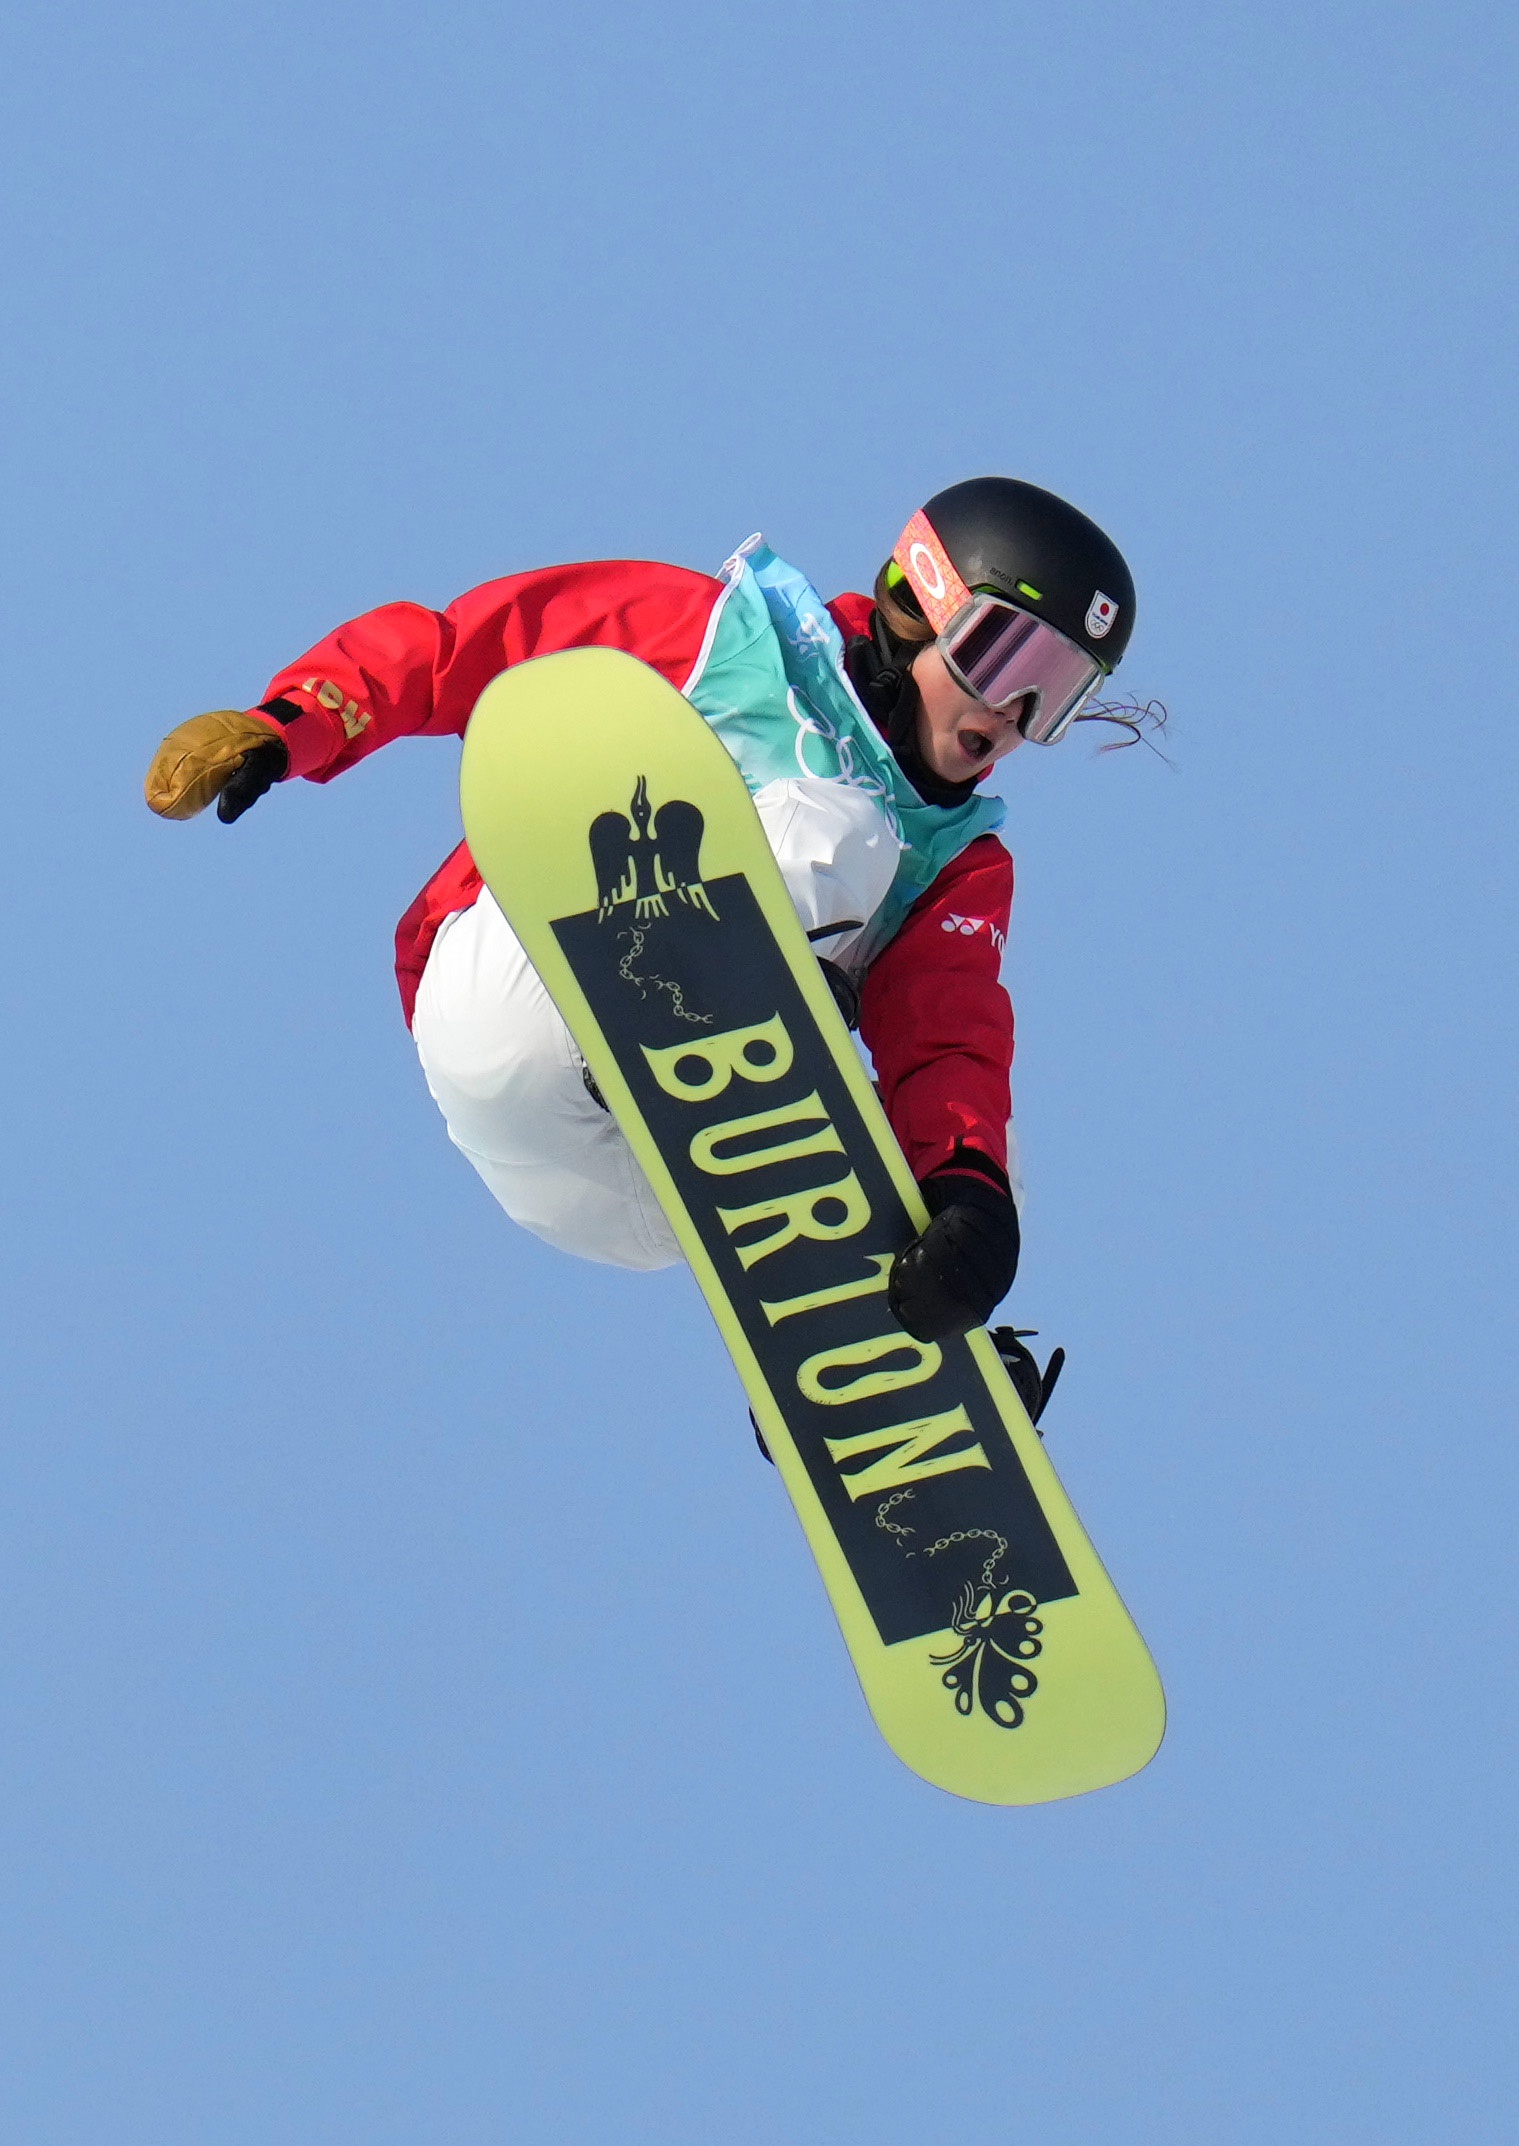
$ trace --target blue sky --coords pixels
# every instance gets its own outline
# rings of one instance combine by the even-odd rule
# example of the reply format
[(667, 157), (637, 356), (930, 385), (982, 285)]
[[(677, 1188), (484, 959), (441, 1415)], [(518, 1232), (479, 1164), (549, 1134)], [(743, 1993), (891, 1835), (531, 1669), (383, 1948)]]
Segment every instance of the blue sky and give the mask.
[[(898, 2146), (970, 2136), (1054, 2146), (1500, 2141), (1513, 2135), (1514, 1413), (1514, 940), (1512, 15), (1494, 6), (751, 8), (60, 5), (0, 32), (7, 944), (4, 1440), (0, 1458), (0, 2136), (33, 2146), (581, 2146)], [(1172, 706), (1171, 756), (1022, 753), (1004, 778), (1020, 884), (1009, 957), (1029, 1206), (1015, 1313), (1071, 1352), (1049, 1448), (1165, 1674), (1173, 1726), (1157, 1762), (1125, 1788), (1022, 1814), (958, 1805), (909, 1777), (874, 1736), (785, 1496), (753, 1451), (738, 1388), (689, 1280), (578, 1267), (512, 1231), (444, 1139), (402, 1026), (387, 965), (392, 923), (457, 836), (455, 748), (403, 743), (329, 788), (291, 785), (233, 829), (151, 821), (139, 785), (158, 735), (197, 709), (240, 703), (343, 616), (569, 556), (654, 555), (710, 568), (755, 527), (829, 589), (866, 585), (908, 513), (941, 484), (991, 468), (1053, 485), (1110, 527), (1135, 565), (1141, 616), (1123, 679)]]

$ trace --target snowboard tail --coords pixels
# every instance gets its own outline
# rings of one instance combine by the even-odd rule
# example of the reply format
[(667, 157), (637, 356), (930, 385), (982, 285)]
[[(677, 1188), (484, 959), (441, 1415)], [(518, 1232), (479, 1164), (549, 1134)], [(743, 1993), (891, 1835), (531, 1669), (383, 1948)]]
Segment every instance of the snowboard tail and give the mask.
[(877, 1725), (907, 1765), (950, 1792), (1002, 1805), (1048, 1800), (1119, 1780), (1148, 1761), (1163, 1733), (1163, 1696), (1150, 1658), (1079, 1523), (984, 1331), (936, 1344), (915, 1341), (892, 1318), (885, 1295), (891, 1262), (928, 1219), (916, 1187), (787, 895), (740, 774), (700, 715), (653, 671), (617, 651), (584, 649), (535, 660), (504, 673), (481, 696), (466, 736), (462, 784), (465, 828), (475, 860), (581, 1048), (592, 1076), (654, 1187), (723, 1335), (815, 1554)]

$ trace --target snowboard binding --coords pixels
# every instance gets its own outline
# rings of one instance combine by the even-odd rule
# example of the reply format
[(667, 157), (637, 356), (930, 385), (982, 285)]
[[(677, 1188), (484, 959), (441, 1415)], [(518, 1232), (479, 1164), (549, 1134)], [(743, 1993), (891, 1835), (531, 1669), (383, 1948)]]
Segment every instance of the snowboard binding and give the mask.
[(1042, 1373), (1033, 1354), (1025, 1345), (1026, 1340), (1037, 1336), (1037, 1330), (1020, 1330), (1004, 1326), (990, 1330), (990, 1337), (1032, 1424), (1037, 1428), (1065, 1365), (1066, 1351), (1058, 1347), (1052, 1352)]

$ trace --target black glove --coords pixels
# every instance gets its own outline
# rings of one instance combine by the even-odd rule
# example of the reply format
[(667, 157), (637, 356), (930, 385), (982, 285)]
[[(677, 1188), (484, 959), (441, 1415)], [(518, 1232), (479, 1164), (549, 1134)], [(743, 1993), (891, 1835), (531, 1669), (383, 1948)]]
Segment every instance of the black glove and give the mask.
[(1033, 1338), (1037, 1330), (1015, 1330), (1008, 1326), (992, 1329), (990, 1337), (1031, 1422), (1037, 1428), (1066, 1361), (1064, 1348), (1057, 1348), (1052, 1352), (1042, 1373), (1034, 1356), (1025, 1345), (1027, 1338)]
[(920, 1237), (897, 1256), (890, 1273), (888, 1299), (891, 1311), (908, 1333), (923, 1342), (946, 1339), (984, 1323), (1011, 1287), (1017, 1269), (1020, 1241), (1017, 1211), (1010, 1192), (975, 1170), (942, 1170), (923, 1180), (922, 1191), (932, 1219)]
[(271, 738), (247, 751), (220, 791), (217, 801), (217, 818), (225, 824), (232, 824), (275, 784), (283, 778), (289, 766), (289, 750), (281, 739)]

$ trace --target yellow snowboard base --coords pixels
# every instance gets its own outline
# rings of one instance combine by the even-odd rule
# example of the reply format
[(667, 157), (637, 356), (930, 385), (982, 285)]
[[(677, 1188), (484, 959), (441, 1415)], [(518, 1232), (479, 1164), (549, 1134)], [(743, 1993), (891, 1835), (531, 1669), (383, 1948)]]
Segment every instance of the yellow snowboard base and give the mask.
[(581, 649), (529, 661), (499, 676), (479, 699), (465, 739), (462, 780), (464, 824), (475, 861), (571, 1030), (598, 1088), (655, 1188), (728, 1347), (816, 1558), (875, 1721), (894, 1752), (923, 1778), (957, 1795), (995, 1804), (1039, 1803), (1114, 1783), (1146, 1765), (1164, 1733), (1163, 1691), (1146, 1648), (1090, 1544), (984, 1330), (936, 1345), (916, 1342), (890, 1316), (885, 1291), (892, 1258), (927, 1222), (920, 1196), (797, 918), (739, 772), (699, 714), (651, 669), (615, 650)]

